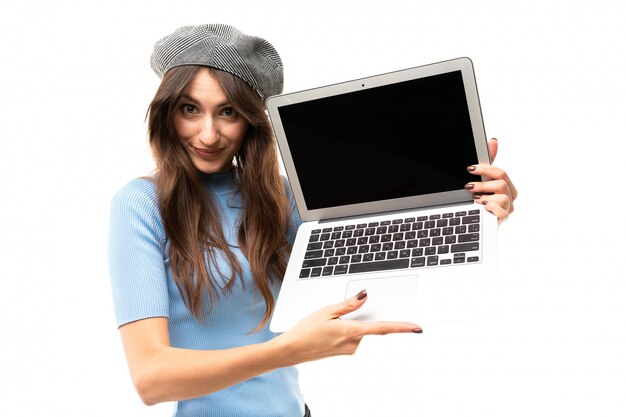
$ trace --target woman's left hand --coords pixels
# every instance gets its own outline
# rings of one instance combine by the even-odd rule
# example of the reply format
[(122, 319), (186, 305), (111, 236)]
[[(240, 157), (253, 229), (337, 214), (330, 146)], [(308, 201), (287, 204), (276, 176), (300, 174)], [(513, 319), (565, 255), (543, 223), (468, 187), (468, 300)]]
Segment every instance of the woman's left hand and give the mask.
[[(476, 175), (483, 175), (487, 180), (480, 182), (470, 182), (464, 187), (468, 190), (473, 192), (475, 201), (484, 205), (486, 209), (498, 217), (499, 224), (505, 221), (514, 210), (514, 201), (517, 197), (517, 190), (508, 176), (505, 171), (492, 165), (479, 164), (468, 167), (468, 171)], [(498, 142), (495, 138), (489, 141), (488, 146), (491, 162), (495, 159), (498, 148)]]

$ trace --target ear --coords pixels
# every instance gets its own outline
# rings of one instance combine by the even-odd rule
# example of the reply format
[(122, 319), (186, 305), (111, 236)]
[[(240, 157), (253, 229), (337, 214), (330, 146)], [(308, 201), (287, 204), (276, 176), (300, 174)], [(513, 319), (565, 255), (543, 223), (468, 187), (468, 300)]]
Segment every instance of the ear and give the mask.
[(493, 138), (489, 140), (488, 145), (488, 149), (491, 162), (492, 162), (492, 164), (496, 157), (498, 149), (498, 140), (495, 138)]

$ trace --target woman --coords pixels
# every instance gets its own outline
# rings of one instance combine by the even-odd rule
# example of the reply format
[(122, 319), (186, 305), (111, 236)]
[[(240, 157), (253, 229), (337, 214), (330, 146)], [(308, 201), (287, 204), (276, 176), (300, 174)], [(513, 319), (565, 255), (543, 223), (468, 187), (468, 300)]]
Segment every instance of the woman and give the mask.
[[(117, 320), (134, 385), (145, 404), (177, 400), (176, 416), (310, 416), (298, 388), (295, 364), (356, 351), (363, 335), (408, 332), (421, 333), (421, 327), (411, 323), (369, 323), (336, 319), (359, 308), (368, 298), (365, 290), (341, 303), (325, 307), (280, 336), (270, 332), (268, 326), (298, 220), (286, 182), (280, 176), (274, 141), (263, 104), (264, 97), (282, 92), (282, 62), (273, 47), (263, 39), (247, 36), (227, 25), (206, 25), (182, 28), (156, 43), (151, 66), (163, 80), (148, 110), (149, 140), (156, 163), (155, 175), (130, 182), (114, 198), (111, 211), (110, 266)], [(505, 173), (493, 167), (476, 166), (475, 174), (499, 173), (499, 181), (472, 183), (481, 201), (502, 220), (512, 211), (515, 192)]]

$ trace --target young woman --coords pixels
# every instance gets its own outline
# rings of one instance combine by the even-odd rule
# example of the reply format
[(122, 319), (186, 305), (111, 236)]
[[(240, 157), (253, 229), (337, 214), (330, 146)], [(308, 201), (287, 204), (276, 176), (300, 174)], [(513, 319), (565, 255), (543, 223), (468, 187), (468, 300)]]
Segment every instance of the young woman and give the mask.
[[(151, 177), (133, 180), (114, 196), (111, 212), (110, 267), (116, 316), (132, 378), (140, 397), (147, 404), (177, 400), (175, 416), (310, 416), (298, 388), (296, 364), (355, 351), (364, 335), (422, 331), (417, 324), (393, 322), (366, 323), (338, 318), (359, 308), (368, 299), (365, 290), (341, 303), (323, 308), (280, 336), (269, 331), (268, 324), (299, 220), (286, 181), (280, 176), (274, 140), (264, 108), (263, 98), (282, 91), (282, 62), (273, 47), (263, 39), (247, 36), (227, 25), (184, 27), (156, 43), (151, 66), (163, 80), (148, 110), (149, 138), (157, 169)], [(516, 191), (504, 172), (492, 166), (475, 166), (474, 172), (497, 180), (472, 183), (479, 200), (503, 221), (512, 210)]]

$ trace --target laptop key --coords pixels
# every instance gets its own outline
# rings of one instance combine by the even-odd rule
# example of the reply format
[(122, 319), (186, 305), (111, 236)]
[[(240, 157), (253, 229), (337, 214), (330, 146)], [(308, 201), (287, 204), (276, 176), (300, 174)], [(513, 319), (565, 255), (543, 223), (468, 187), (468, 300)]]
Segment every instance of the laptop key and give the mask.
[(303, 269), (302, 269), (300, 273), (299, 278), (308, 278), (310, 274), (311, 270), (307, 268)]
[(480, 216), (478, 215), (473, 215), (469, 216), (463, 217), (462, 222), (462, 224), (470, 224), (479, 223), (480, 221)]
[(321, 243), (323, 242), (316, 242), (314, 243), (309, 243), (307, 247), (307, 251), (316, 250), (321, 249), (323, 244)]
[(305, 253), (305, 257), (303, 258), (308, 259), (321, 258), (324, 254), (323, 250), (316, 250), (314, 251), (309, 251)]
[(348, 265), (344, 264), (343, 265), (339, 265), (335, 267), (334, 273), (335, 275), (346, 274), (348, 271)]
[(409, 267), (409, 258), (404, 258), (400, 259), (389, 260), (374, 262), (369, 262), (354, 264), (350, 265), (349, 269), (349, 273), (355, 273), (370, 272), (387, 270), (396, 269), (403, 269)]
[(462, 252), (475, 251), (479, 250), (479, 242), (471, 242), (469, 243), (455, 244), (451, 245), (451, 252), (454, 253)]
[(479, 234), (477, 233), (471, 233), (467, 234), (459, 235), (458, 240), (459, 243), (470, 242), (478, 241), (479, 239)]
[(421, 267), (425, 266), (425, 257), (417, 257), (411, 259), (411, 265), (410, 265), (412, 268), (417, 267)]
[(326, 258), (318, 258), (316, 259), (309, 259), (304, 261), (302, 267), (305, 268), (318, 267), (325, 266), (326, 264)]

